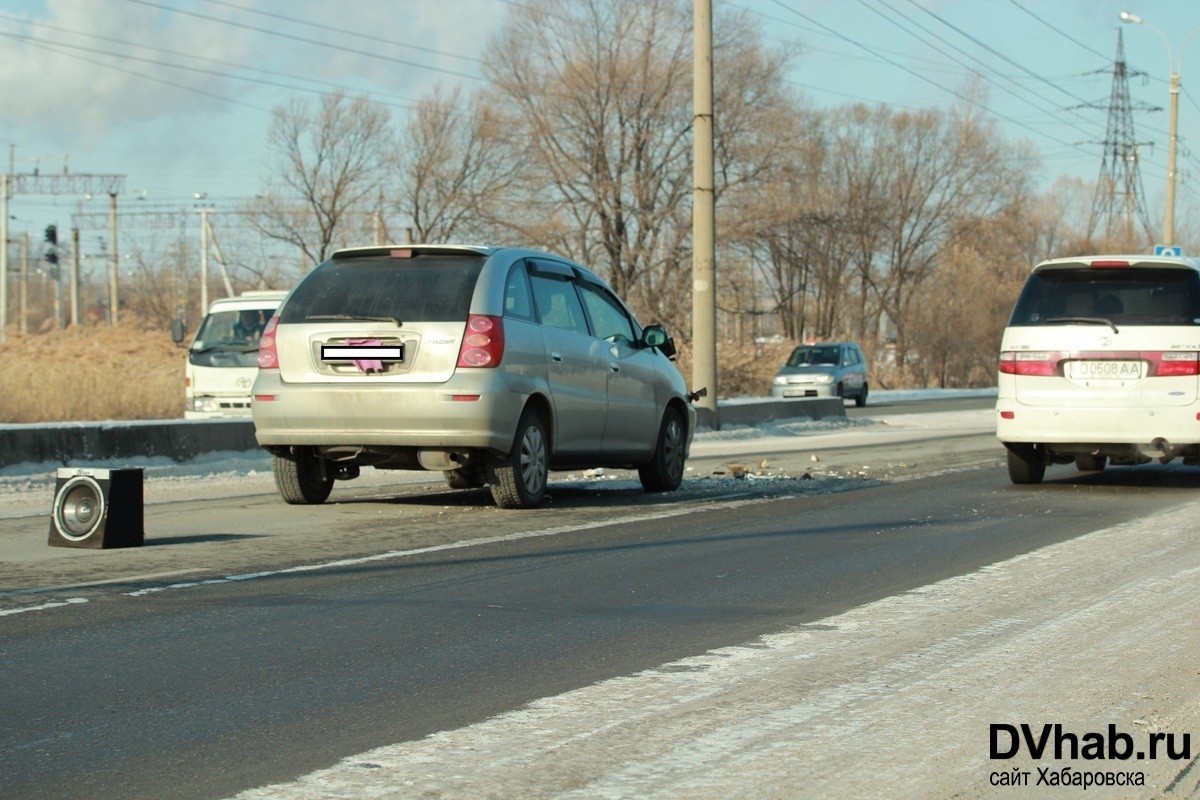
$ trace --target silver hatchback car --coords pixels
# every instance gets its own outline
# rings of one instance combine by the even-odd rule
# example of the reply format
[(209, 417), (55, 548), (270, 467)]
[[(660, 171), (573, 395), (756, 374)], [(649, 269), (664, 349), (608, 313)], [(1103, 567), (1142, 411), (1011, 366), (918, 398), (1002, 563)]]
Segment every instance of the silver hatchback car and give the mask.
[(275, 480), (284, 501), (295, 504), (322, 503), (336, 481), (357, 478), (361, 467), (443, 471), (451, 488), (489, 487), (496, 505), (507, 508), (533, 507), (543, 500), (550, 468), (636, 467), (645, 491), (673, 491), (680, 486), (697, 417), (685, 381), (672, 361), (675, 345), (661, 325), (642, 326), (606, 283), (587, 268), (552, 254), (517, 248), (434, 245), (397, 245), (344, 249), (313, 270), (294, 288), (262, 335), (252, 406), (257, 442), (273, 455)]
[(853, 342), (822, 342), (798, 346), (794, 349), (773, 380), (771, 393), (774, 398), (837, 397), (845, 399), (853, 398), (857, 406), (862, 407), (866, 405), (869, 390), (866, 361), (859, 345)]

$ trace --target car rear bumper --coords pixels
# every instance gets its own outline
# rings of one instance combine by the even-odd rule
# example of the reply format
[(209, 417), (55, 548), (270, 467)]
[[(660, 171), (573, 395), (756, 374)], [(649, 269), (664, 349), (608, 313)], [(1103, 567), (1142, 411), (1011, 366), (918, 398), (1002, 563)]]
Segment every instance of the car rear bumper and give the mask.
[(1023, 406), (1015, 401), (1002, 399), (997, 402), (997, 436), (1001, 442), (1046, 444), (1067, 443), (1119, 443), (1148, 447), (1156, 442), (1165, 442), (1175, 446), (1200, 443), (1200, 402), (1183, 406), (1132, 409)]
[(771, 390), (771, 398), (782, 399), (811, 398), (832, 398), (837, 396), (836, 387), (832, 384), (790, 384), (786, 385), (772, 385)]
[(454, 379), (445, 383), (404, 386), (393, 383), (365, 387), (360, 380), (352, 385), (316, 384), (282, 384), (277, 372), (262, 371), (255, 383), (252, 410), (256, 439), (260, 445), (382, 446), (439, 449), (482, 448), (506, 453), (511, 446), (516, 424), (527, 397), (511, 390), (495, 375), (470, 375), (467, 380)]

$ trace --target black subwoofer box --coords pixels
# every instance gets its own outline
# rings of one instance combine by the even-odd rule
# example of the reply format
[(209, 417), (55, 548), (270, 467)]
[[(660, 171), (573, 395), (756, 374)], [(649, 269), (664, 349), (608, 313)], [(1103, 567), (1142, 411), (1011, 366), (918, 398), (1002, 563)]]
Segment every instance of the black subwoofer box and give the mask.
[(64, 468), (58, 470), (51, 517), (49, 545), (54, 546), (97, 549), (141, 546), (144, 542), (143, 489), (143, 470), (139, 468), (108, 469), (94, 468)]

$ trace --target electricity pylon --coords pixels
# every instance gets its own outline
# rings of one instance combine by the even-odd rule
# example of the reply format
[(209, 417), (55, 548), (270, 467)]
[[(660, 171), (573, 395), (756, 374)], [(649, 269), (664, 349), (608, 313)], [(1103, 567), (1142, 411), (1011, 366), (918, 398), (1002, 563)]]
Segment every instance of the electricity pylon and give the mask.
[[(1095, 191), (1088, 232), (1090, 238), (1097, 233), (1108, 239), (1119, 241), (1132, 253), (1137, 245), (1135, 233), (1145, 237), (1146, 244), (1154, 241), (1146, 209), (1139, 168), (1139, 148), (1143, 143), (1136, 142), (1128, 83), (1130, 73), (1127, 69), (1124, 53), (1122, 31), (1118, 29), (1117, 51), (1112, 73), (1113, 77), (1110, 99), (1107, 107), (1108, 115), (1101, 168)], [(1142, 107), (1142, 110), (1159, 111), (1159, 107)]]

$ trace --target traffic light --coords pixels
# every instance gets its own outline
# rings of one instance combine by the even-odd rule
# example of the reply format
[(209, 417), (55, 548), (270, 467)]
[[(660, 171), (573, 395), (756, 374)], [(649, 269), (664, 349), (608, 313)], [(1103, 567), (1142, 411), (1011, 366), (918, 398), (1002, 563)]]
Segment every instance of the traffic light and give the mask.
[(57, 226), (53, 224), (46, 226), (45, 233), (45, 241), (52, 245), (57, 245), (58, 240), (57, 237)]

